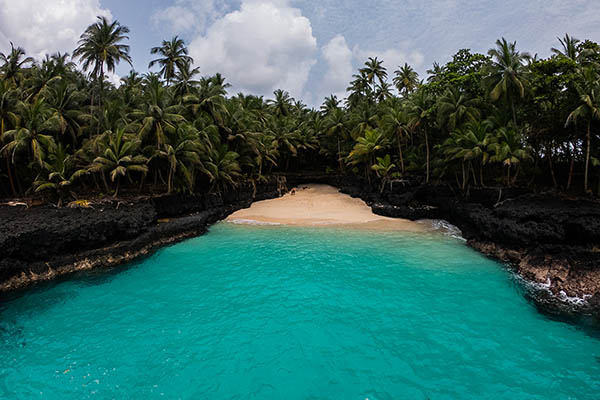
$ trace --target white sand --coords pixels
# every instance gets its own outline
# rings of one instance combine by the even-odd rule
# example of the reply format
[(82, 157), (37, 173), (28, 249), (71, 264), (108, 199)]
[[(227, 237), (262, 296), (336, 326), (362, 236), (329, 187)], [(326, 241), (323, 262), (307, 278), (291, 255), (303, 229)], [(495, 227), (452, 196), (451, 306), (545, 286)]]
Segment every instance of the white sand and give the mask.
[(422, 231), (426, 228), (421, 224), (407, 220), (384, 217), (375, 215), (367, 204), (359, 199), (355, 199), (345, 194), (340, 193), (336, 188), (326, 185), (310, 184), (296, 188), (295, 196), (289, 193), (280, 198), (256, 202), (252, 204), (250, 208), (237, 211), (228, 217), (226, 221), (241, 223), (253, 223), (280, 224), (302, 226), (316, 226), (349, 225), (373, 229), (388, 229), (412, 231)]

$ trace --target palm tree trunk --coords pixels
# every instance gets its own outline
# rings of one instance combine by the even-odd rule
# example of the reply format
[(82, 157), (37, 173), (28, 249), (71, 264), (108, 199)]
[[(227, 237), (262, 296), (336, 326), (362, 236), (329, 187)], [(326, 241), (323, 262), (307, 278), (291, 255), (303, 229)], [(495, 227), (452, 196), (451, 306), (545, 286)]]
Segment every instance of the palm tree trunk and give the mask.
[[(566, 189), (569, 190), (572, 182), (572, 180), (574, 168), (575, 157), (574, 156), (573, 151), (569, 150), (570, 158), (570, 163), (569, 174)], [(573, 149), (575, 148), (574, 146)]]
[(511, 106), (513, 122), (515, 130), (516, 132), (517, 128), (516, 111), (515, 109), (514, 100), (512, 96), (511, 97)]
[(587, 131), (586, 140), (587, 142), (586, 147), (587, 147), (586, 152), (585, 172), (584, 181), (584, 189), (586, 193), (588, 191), (588, 187), (589, 165), (590, 158), (591, 136), (591, 120), (588, 120)]
[(464, 192), (466, 185), (466, 181), (468, 174), (465, 173), (465, 166), (464, 161), (465, 160), (461, 161), (462, 173), (462, 187), (461, 187)]
[(117, 175), (116, 186), (116, 188), (114, 193), (113, 198), (117, 198), (119, 189), (120, 179), (120, 175)]
[(338, 151), (337, 156), (338, 154), (338, 160), (341, 174), (342, 173), (344, 172), (343, 164), (341, 156), (341, 145), (339, 136), (338, 134), (337, 143), (338, 147)]
[(552, 147), (548, 145), (546, 146), (547, 152), (547, 154), (551, 176), (553, 183), (555, 190), (558, 186), (555, 174), (552, 157)]
[(8, 158), (5, 159), (6, 164), (7, 172), (9, 180), (12, 193), (13, 196), (16, 197), (16, 192), (14, 183), (11, 171), (11, 166)]
[(426, 183), (429, 183), (430, 175), (430, 151), (427, 130), (425, 127), (424, 131), (425, 135), (426, 153), (426, 164), (427, 162), (426, 169)]
[(399, 154), (400, 161), (401, 165), (401, 170), (403, 175), (405, 172), (405, 168), (403, 159), (403, 155), (401, 146), (400, 135), (398, 131), (397, 134), (397, 139)]
[(168, 178), (168, 194), (171, 194), (172, 190), (173, 172), (175, 171), (171, 168), (170, 167)]
[(480, 185), (483, 187), (485, 187), (484, 180), (484, 175), (483, 173), (484, 165), (482, 161), (480, 164), (479, 176), (480, 174)]
[(104, 170), (102, 170), (102, 179), (105, 189), (107, 193), (108, 194), (110, 190), (107, 183), (105, 175)]

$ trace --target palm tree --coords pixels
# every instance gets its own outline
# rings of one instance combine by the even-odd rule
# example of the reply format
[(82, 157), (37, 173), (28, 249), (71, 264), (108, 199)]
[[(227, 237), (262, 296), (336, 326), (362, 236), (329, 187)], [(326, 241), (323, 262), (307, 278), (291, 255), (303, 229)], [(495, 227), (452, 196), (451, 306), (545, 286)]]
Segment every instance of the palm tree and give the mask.
[(107, 136), (107, 140), (101, 144), (102, 151), (102, 155), (95, 158), (89, 170), (93, 172), (108, 172), (112, 182), (116, 182), (114, 197), (117, 197), (119, 189), (120, 177), (125, 176), (134, 171), (146, 174), (148, 171), (147, 163), (148, 159), (139, 153), (141, 142), (138, 138), (132, 136), (126, 135), (124, 129), (119, 129), (114, 133), (110, 132)]
[(579, 53), (578, 48), (579, 40), (566, 34), (563, 39), (557, 37), (563, 49), (551, 48), (552, 52), (560, 57), (568, 58), (577, 62)]
[(323, 103), (320, 108), (321, 112), (323, 115), (327, 115), (331, 112), (339, 107), (340, 103), (336, 96), (332, 94), (328, 97), (325, 98)]
[(104, 78), (105, 68), (107, 72), (114, 72), (116, 67), (122, 60), (132, 65), (132, 60), (129, 54), (130, 47), (121, 42), (128, 40), (129, 28), (121, 25), (117, 20), (110, 23), (106, 17), (98, 16), (98, 22), (89, 26), (81, 36), (77, 47), (73, 53), (73, 58), (78, 58), (83, 62), (82, 66), (85, 71), (91, 70), (91, 75), (100, 86), (100, 104), (102, 105), (104, 86)]
[(430, 69), (426, 71), (429, 75), (426, 82), (431, 83), (438, 82), (442, 77), (443, 71), (444, 73), (444, 67), (440, 66), (437, 62), (433, 62), (432, 69)]
[(389, 154), (384, 157), (377, 157), (377, 162), (371, 167), (376, 173), (381, 180), (380, 189), (380, 193), (382, 193), (386, 183), (388, 183), (392, 174), (392, 170), (397, 166), (391, 162), (391, 158)]
[(201, 148), (199, 144), (198, 135), (194, 128), (181, 126), (177, 131), (176, 134), (171, 136), (169, 141), (158, 151), (158, 156), (167, 160), (169, 165), (169, 170), (167, 183), (169, 195), (173, 190), (173, 182), (174, 178), (178, 173), (182, 177), (189, 192), (193, 191), (194, 177), (194, 167), (202, 164), (199, 155)]
[(384, 114), (382, 121), (382, 126), (390, 135), (390, 137), (395, 138), (398, 148), (398, 152), (402, 174), (405, 174), (405, 168), (402, 147), (403, 139), (408, 136), (410, 132), (409, 121), (409, 117), (405, 111), (400, 107), (389, 107)]
[(341, 108), (336, 108), (325, 118), (325, 127), (327, 134), (335, 137), (337, 142), (337, 159), (339, 164), (340, 172), (344, 171), (342, 156), (341, 142), (347, 137), (347, 130), (346, 123), (347, 121), (345, 112)]
[(584, 73), (585, 86), (577, 88), (579, 95), (579, 106), (569, 114), (566, 123), (568, 125), (581, 119), (585, 119), (587, 124), (586, 139), (586, 156), (584, 182), (584, 189), (587, 193), (588, 187), (589, 168), (591, 145), (591, 126), (593, 120), (600, 120), (600, 85), (597, 73), (591, 68), (587, 68)]
[(431, 96), (423, 90), (418, 90), (409, 97), (408, 108), (408, 112), (410, 123), (414, 130), (420, 131), (423, 135), (425, 140), (426, 156), (426, 183), (429, 183), (430, 175), (430, 148), (428, 130), (428, 126), (434, 109)]
[(15, 155), (20, 151), (28, 151), (30, 160), (36, 162), (40, 167), (44, 167), (44, 159), (46, 152), (54, 143), (52, 136), (44, 133), (53, 130), (55, 126), (50, 118), (52, 112), (48, 105), (42, 98), (39, 98), (32, 104), (20, 102), (18, 106), (20, 110), (22, 124), (14, 129), (6, 132), (4, 136), (10, 141), (4, 146), (0, 152), (11, 152), (13, 165), (15, 162)]
[(478, 108), (479, 104), (479, 100), (476, 98), (471, 98), (465, 93), (460, 91), (455, 87), (449, 87), (446, 91), (438, 100), (438, 119), (440, 123), (440, 126), (446, 126), (449, 132), (452, 131), (463, 123), (469, 121), (474, 121), (480, 119), (480, 112)]
[(174, 76), (174, 80), (173, 91), (175, 96), (183, 98), (185, 96), (190, 95), (192, 91), (200, 85), (200, 81), (193, 79), (200, 73), (200, 69), (197, 67), (192, 69), (192, 64), (189, 62), (184, 62), (180, 68), (175, 72)]
[(236, 187), (236, 181), (241, 175), (241, 170), (238, 162), (239, 154), (236, 153), (229, 150), (227, 144), (223, 144), (213, 149), (210, 155), (210, 160), (207, 164), (207, 168), (210, 173), (210, 176), (213, 183), (212, 191), (216, 186), (224, 191), (226, 183)]
[(419, 84), (418, 77), (418, 73), (407, 63), (405, 63), (404, 66), (399, 66), (398, 70), (394, 71), (395, 76), (393, 82), (396, 87), (401, 95), (406, 96), (411, 93), (415, 91)]
[[(531, 158), (529, 147), (525, 145), (522, 136), (517, 131), (512, 128), (506, 127), (502, 127), (496, 131), (496, 142), (491, 144), (490, 147), (493, 151), (494, 154), (490, 157), (490, 161), (495, 162), (499, 162), (507, 167), (507, 173), (506, 180), (507, 186), (510, 186), (517, 180), (520, 162)], [(513, 165), (517, 165), (517, 171), (511, 180), (511, 170)]]
[(374, 92), (376, 84), (375, 80), (376, 78), (381, 86), (385, 82), (387, 77), (387, 70), (383, 65), (383, 61), (376, 58), (369, 57), (365, 63), (363, 68), (359, 70), (360, 74), (365, 76), (368, 83), (372, 86)]
[(353, 149), (348, 156), (347, 159), (351, 165), (364, 164), (367, 178), (371, 185), (371, 176), (370, 172), (374, 163), (375, 154), (387, 145), (387, 141), (384, 135), (376, 130), (368, 129), (365, 132), (365, 137), (359, 137)]
[(183, 39), (176, 36), (169, 41), (163, 39), (162, 46), (151, 48), (151, 54), (159, 54), (163, 57), (152, 60), (147, 67), (152, 68), (158, 64), (161, 68), (159, 72), (167, 82), (167, 86), (169, 86), (172, 79), (175, 78), (177, 70), (182, 70), (187, 64), (188, 70), (194, 60), (188, 55), (188, 50)]
[(82, 129), (81, 124), (82, 120), (89, 119), (81, 110), (82, 94), (76, 90), (75, 86), (64, 80), (61, 80), (49, 90), (48, 102), (52, 112), (51, 119), (54, 119), (59, 129), (60, 136), (63, 136), (68, 133), (71, 137), (73, 145), (77, 144), (77, 139), (80, 134)]
[(184, 122), (185, 118), (179, 113), (181, 107), (177, 105), (171, 105), (171, 99), (168, 92), (156, 75), (152, 74), (147, 76), (146, 87), (146, 93), (147, 99), (138, 109), (131, 112), (130, 116), (135, 122), (132, 128), (136, 128), (139, 135), (142, 139), (150, 138), (149, 142), (157, 149), (167, 142), (167, 136), (175, 133), (177, 124)]
[(273, 114), (276, 116), (285, 116), (289, 115), (292, 104), (292, 100), (288, 92), (278, 89), (273, 92), (275, 97), (272, 101), (271, 99), (267, 100), (267, 104), (271, 106)]
[[(19, 119), (15, 111), (16, 106), (15, 91), (9, 88), (8, 82), (4, 80), (0, 80), (0, 144), (4, 142), (4, 135), (8, 127), (12, 127), (17, 126)], [(10, 157), (5, 157), (6, 168), (13, 197), (17, 194), (12, 174), (10, 160), (9, 162)]]
[(512, 111), (513, 123), (516, 130), (517, 128), (517, 122), (515, 104), (515, 97), (523, 98), (528, 84), (528, 74), (526, 68), (525, 63), (529, 55), (516, 50), (516, 42), (509, 43), (505, 38), (496, 41), (497, 48), (488, 50), (488, 54), (492, 59), (487, 69), (488, 74), (484, 81), (490, 89), (490, 97), (493, 101), (497, 101), (501, 96), (505, 96)]
[(69, 155), (66, 148), (61, 143), (52, 149), (48, 155), (48, 160), (45, 164), (44, 172), (39, 174), (33, 183), (36, 192), (47, 190), (52, 190), (56, 192), (58, 196), (58, 207), (60, 207), (66, 195), (66, 191), (71, 187), (75, 180), (88, 173), (88, 169), (77, 169), (75, 163), (73, 156)]
[(22, 70), (26, 64), (30, 64), (34, 62), (33, 57), (25, 57), (26, 54), (24, 49), (20, 47), (15, 47), (11, 41), (11, 51), (7, 54), (0, 52), (0, 63), (2, 63), (0, 70), (4, 75), (3, 78), (11, 82), (15, 88), (22, 79)]

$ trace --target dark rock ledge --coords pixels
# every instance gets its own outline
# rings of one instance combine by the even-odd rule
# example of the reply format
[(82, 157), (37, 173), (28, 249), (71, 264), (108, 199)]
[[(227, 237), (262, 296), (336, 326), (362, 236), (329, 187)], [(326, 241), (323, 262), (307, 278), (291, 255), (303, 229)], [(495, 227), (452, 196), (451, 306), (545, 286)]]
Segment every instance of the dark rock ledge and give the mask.
[[(454, 192), (449, 185), (423, 185), (417, 179), (394, 182), (381, 193), (356, 177), (313, 175), (286, 175), (288, 188), (308, 183), (323, 183), (338, 187), (343, 192), (362, 199), (379, 215), (411, 219), (443, 219), (458, 227), (470, 246), (489, 256), (509, 264), (515, 272), (538, 288), (533, 300), (547, 310), (575, 310), (600, 314), (600, 203), (591, 200), (566, 198), (549, 194), (531, 194), (518, 189), (472, 189), (466, 195)], [(236, 210), (247, 207), (254, 201), (278, 197), (282, 192), (281, 180), (274, 180), (258, 186), (247, 185), (223, 194), (189, 196), (177, 195), (95, 204), (93, 209), (75, 209), (47, 206), (30, 208), (0, 206), (0, 291), (7, 291), (75, 272), (100, 267), (115, 266), (145, 255), (162, 246), (203, 234), (211, 224), (224, 218)]]
[(157, 248), (205, 233), (210, 225), (223, 219), (236, 210), (248, 207), (254, 201), (281, 196), (281, 188), (277, 179), (273, 181), (256, 187), (249, 185), (225, 193), (193, 196), (169, 195), (151, 198), (142, 198), (129, 201), (110, 201), (92, 204), (92, 208), (60, 208), (45, 206), (32, 208), (0, 206), (0, 292), (23, 288), (37, 282), (45, 281), (75, 272), (101, 267), (115, 266), (149, 254)]

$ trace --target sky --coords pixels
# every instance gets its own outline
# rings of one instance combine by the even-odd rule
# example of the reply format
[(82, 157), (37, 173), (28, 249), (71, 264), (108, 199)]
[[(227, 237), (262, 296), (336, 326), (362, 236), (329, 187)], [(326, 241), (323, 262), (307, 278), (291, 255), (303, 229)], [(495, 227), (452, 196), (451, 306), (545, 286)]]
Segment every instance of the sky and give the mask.
[[(231, 84), (230, 94), (241, 92), (270, 96), (275, 89), (282, 88), (311, 106), (320, 104), (325, 96), (335, 94), (342, 99), (352, 75), (370, 56), (382, 59), (390, 75), (407, 61), (424, 79), (433, 62), (446, 63), (461, 47), (484, 53), (501, 37), (517, 42), (518, 49), (544, 57), (550, 55), (550, 48), (559, 46), (557, 38), (567, 33), (578, 38), (600, 42), (600, 0), (264, 0), (0, 0), (0, 51), (9, 51), (11, 42), (26, 49), (28, 54), (40, 60), (47, 53), (72, 52), (82, 32), (100, 15), (116, 20), (130, 28), (130, 46), (135, 70), (144, 73), (152, 59), (151, 48), (176, 35), (184, 39), (203, 76), (221, 72)], [(120, 65), (111, 79), (116, 82), (132, 68), (126, 63)]]

